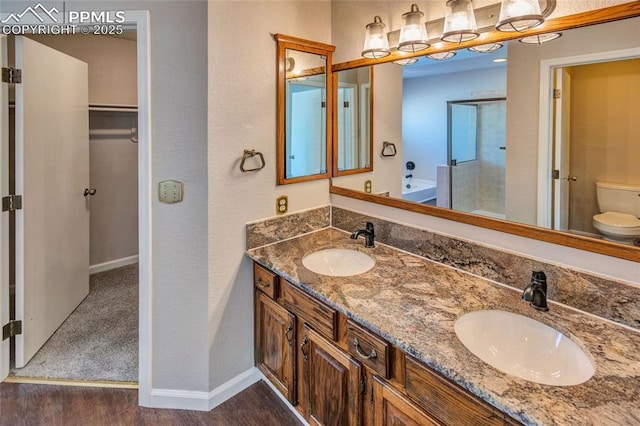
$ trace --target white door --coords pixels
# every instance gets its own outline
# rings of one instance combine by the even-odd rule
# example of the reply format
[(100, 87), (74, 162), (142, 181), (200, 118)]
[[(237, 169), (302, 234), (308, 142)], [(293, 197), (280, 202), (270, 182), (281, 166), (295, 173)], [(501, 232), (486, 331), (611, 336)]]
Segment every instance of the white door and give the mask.
[(570, 183), (574, 178), (570, 176), (570, 92), (571, 84), (570, 75), (565, 68), (557, 68), (555, 71), (555, 89), (559, 96), (554, 96), (554, 109), (555, 113), (554, 130), (554, 167), (557, 172), (557, 178), (553, 180), (553, 229), (564, 231), (568, 231), (569, 227), (569, 207)]
[[(9, 213), (1, 213), (0, 220), (0, 327), (9, 323)], [(7, 196), (9, 190), (8, 126), (8, 84), (0, 83), (0, 170), (1, 174), (0, 178), (1, 194), (2, 197)], [(8, 375), (10, 359), (10, 339), (0, 341), (0, 383)], [(0, 63), (1, 67), (8, 67), (7, 54), (7, 41), (6, 36), (0, 36)]]
[(89, 197), (83, 195), (85, 188), (89, 187), (88, 87), (87, 64), (24, 37), (16, 37), (15, 56), (16, 67), (22, 69), (22, 84), (16, 84), (15, 97), (16, 128), (15, 169), (16, 193), (23, 196), (22, 210), (16, 210), (16, 319), (22, 321), (22, 334), (16, 337), (16, 368), (23, 367), (86, 296), (89, 289), (88, 271), (89, 265)]

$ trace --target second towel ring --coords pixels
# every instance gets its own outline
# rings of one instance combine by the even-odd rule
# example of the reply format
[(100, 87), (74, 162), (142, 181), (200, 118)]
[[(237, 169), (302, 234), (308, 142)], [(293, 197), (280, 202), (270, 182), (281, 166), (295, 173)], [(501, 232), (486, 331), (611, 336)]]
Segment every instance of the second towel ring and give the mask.
[(381, 153), (382, 158), (383, 157), (391, 157), (395, 156), (397, 152), (395, 144), (387, 141), (383, 141), (383, 145)]

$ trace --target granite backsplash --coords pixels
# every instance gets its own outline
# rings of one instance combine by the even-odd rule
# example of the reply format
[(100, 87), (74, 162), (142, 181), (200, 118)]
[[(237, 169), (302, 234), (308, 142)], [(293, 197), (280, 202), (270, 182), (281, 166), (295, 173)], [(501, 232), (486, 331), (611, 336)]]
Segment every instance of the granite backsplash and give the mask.
[(517, 254), (503, 251), (476, 243), (443, 235), (332, 206), (331, 225), (335, 228), (350, 232), (364, 227), (364, 223), (368, 221), (375, 224), (376, 241), (449, 266), (522, 290), (530, 281), (532, 271), (539, 270), (544, 271), (547, 277), (549, 299), (636, 329), (640, 329), (640, 283), (636, 286), (627, 283), (592, 275), (588, 273)]

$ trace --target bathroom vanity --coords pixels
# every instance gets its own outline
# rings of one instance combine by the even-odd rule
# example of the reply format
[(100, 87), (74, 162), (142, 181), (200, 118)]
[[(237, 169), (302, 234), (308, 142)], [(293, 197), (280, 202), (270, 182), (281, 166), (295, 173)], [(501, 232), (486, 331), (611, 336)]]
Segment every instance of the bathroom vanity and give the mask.
[[(254, 260), (255, 312), (255, 364), (288, 401), (312, 424), (403, 424), (420, 425), (445, 424), (631, 424), (640, 422), (638, 379), (640, 375), (640, 336), (637, 332), (576, 310), (551, 303), (549, 313), (538, 312), (522, 301), (517, 290), (382, 244), (367, 250), (362, 241), (349, 239), (349, 234), (333, 227), (250, 250), (247, 254)], [(581, 347), (595, 365), (595, 373), (590, 380), (575, 386), (557, 386), (541, 385), (500, 372), (473, 355), (458, 339), (454, 331), (454, 322), (465, 313), (487, 309), (498, 309), (530, 317), (561, 332)], [(375, 260), (375, 267), (355, 276), (338, 277), (316, 274), (303, 266), (303, 256), (327, 248), (344, 248), (364, 252)]]

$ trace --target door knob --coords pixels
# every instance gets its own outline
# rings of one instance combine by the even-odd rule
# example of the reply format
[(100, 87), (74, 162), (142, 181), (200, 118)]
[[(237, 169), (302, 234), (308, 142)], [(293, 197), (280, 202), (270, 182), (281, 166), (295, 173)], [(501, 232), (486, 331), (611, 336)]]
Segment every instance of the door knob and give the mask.
[(94, 188), (88, 189), (90, 188), (85, 188), (84, 191), (83, 195), (86, 197), (89, 195), (93, 196), (94, 195), (96, 194), (97, 190)]
[(573, 182), (577, 181), (577, 177), (575, 176), (568, 175), (565, 179), (568, 181), (573, 181)]

